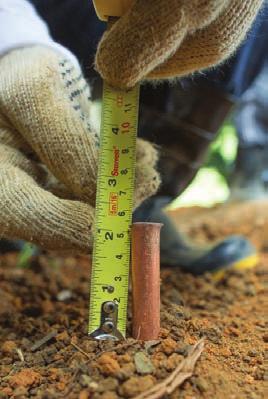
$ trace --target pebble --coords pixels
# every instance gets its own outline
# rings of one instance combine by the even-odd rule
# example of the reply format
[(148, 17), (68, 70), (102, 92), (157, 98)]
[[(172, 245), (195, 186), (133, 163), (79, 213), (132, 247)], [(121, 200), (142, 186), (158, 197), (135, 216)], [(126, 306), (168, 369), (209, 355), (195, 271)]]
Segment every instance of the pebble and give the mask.
[(255, 350), (250, 350), (249, 352), (248, 350), (248, 354), (250, 357), (254, 357), (258, 356), (258, 352)]
[(8, 365), (12, 363), (13, 361), (13, 359), (9, 357), (6, 357), (1, 360), (1, 365)]
[(235, 337), (239, 337), (240, 333), (238, 329), (233, 327), (229, 327), (229, 333), (230, 335)]
[(1, 349), (3, 353), (13, 353), (15, 349), (17, 346), (15, 342), (13, 341), (8, 341), (10, 340), (6, 341), (5, 341), (2, 346)]
[(80, 378), (80, 382), (83, 387), (88, 387), (92, 382), (92, 378), (89, 376), (85, 374), (82, 374)]
[(60, 291), (57, 295), (57, 300), (60, 301), (64, 301), (68, 300), (72, 298), (72, 292), (69, 290), (64, 290)]
[(157, 351), (163, 351), (166, 355), (170, 355), (176, 351), (177, 343), (177, 342), (170, 338), (167, 338), (163, 340), (160, 345), (157, 349)]
[(98, 367), (101, 373), (107, 376), (112, 375), (113, 375), (120, 370), (120, 366), (117, 360), (115, 359), (114, 358), (114, 354), (110, 353), (105, 353), (99, 357), (97, 361)]
[(114, 391), (117, 389), (118, 385), (118, 381), (114, 378), (109, 377), (101, 381), (101, 382), (98, 387), (97, 391), (103, 393), (101, 392)]
[(27, 397), (28, 391), (25, 387), (21, 386), (17, 388), (16, 388), (13, 393), (13, 397), (19, 399), (17, 398), (22, 398), (22, 399)]
[(143, 352), (137, 352), (134, 357), (134, 360), (137, 372), (142, 375), (149, 374), (153, 372), (154, 371), (154, 367), (149, 357)]
[(12, 387), (22, 386), (25, 387), (34, 385), (40, 382), (41, 378), (41, 376), (39, 373), (32, 369), (28, 368), (29, 369), (24, 369), (17, 373), (13, 375), (9, 378), (9, 382)]
[(192, 348), (192, 345), (183, 345), (183, 346), (176, 349), (176, 353), (177, 353), (184, 356), (184, 357), (188, 356), (189, 353)]
[(207, 381), (203, 378), (201, 377), (197, 377), (199, 378), (196, 378), (194, 382), (195, 382), (196, 385), (200, 392), (206, 392), (208, 389), (208, 385)]
[(169, 297), (170, 301), (177, 305), (184, 305), (184, 302), (182, 297), (178, 290), (177, 290), (173, 288), (174, 289), (171, 289), (169, 293)]
[(136, 369), (134, 364), (133, 363), (129, 363), (123, 366), (116, 374), (116, 376), (119, 380), (124, 381), (129, 378), (135, 373)]
[(266, 334), (264, 334), (263, 336), (263, 340), (266, 344), (268, 341), (268, 333)]
[(149, 376), (144, 376), (139, 378), (137, 377), (132, 377), (126, 381), (120, 386), (119, 390), (119, 394), (125, 398), (131, 398), (150, 388), (154, 385), (155, 381), (155, 380), (152, 376), (148, 375)]

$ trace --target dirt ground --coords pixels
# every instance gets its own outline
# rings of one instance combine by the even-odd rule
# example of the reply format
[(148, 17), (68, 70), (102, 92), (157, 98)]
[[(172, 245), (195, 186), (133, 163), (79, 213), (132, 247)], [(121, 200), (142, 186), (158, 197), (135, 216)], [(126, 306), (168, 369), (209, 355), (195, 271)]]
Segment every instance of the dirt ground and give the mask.
[(265, 388), (268, 376), (265, 372), (265, 347), (268, 341), (268, 334), (265, 323), (267, 319), (268, 207), (267, 203), (254, 203), (229, 205), (208, 210), (196, 208), (171, 212), (179, 226), (201, 241), (214, 239), (230, 233), (243, 233), (252, 239), (261, 251), (261, 259), (257, 269), (245, 272), (231, 272), (220, 282), (214, 281), (210, 276), (196, 277), (183, 273), (177, 269), (162, 269), (161, 297), (162, 301), (161, 321), (162, 325), (161, 336), (158, 341), (147, 343), (137, 342), (130, 338), (123, 342), (98, 342), (87, 339), (89, 268), (88, 259), (58, 258), (43, 255), (32, 261), (31, 267), (25, 270), (16, 267), (17, 254), (2, 256), (0, 262), (0, 398), (54, 398), (105, 399), (132, 398), (166, 378), (187, 355), (193, 346), (201, 337), (205, 337), (205, 348), (196, 366), (193, 376), (168, 397), (175, 399), (211, 398), (216, 399), (259, 399), (268, 397)]

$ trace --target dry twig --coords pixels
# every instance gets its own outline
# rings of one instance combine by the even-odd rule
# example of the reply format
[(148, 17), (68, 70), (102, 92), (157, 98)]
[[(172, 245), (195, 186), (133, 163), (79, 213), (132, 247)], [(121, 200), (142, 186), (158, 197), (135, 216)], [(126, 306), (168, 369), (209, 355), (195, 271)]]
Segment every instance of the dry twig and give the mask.
[(81, 353), (85, 356), (90, 360), (91, 360), (92, 362), (93, 358), (81, 348), (76, 344), (72, 342), (71, 341), (71, 345), (75, 348)]
[(195, 365), (203, 350), (204, 346), (204, 340), (202, 339), (194, 345), (189, 354), (177, 367), (165, 380), (149, 389), (141, 394), (135, 397), (134, 399), (160, 399), (165, 395), (170, 394), (187, 379), (192, 376), (194, 369)]
[(25, 361), (23, 353), (21, 349), (19, 348), (15, 348), (16, 351), (21, 362), (24, 362)]
[(39, 349), (39, 348), (45, 344), (46, 344), (50, 341), (55, 338), (58, 333), (56, 330), (51, 331), (51, 332), (41, 339), (35, 342), (30, 349), (31, 349), (32, 352), (34, 352)]

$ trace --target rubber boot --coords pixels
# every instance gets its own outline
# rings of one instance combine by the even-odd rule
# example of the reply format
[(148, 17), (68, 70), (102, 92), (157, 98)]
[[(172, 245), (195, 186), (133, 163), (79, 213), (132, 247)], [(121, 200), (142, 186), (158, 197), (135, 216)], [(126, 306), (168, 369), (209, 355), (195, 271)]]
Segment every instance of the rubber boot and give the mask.
[(162, 223), (160, 251), (161, 261), (161, 265), (166, 266), (177, 266), (185, 271), (195, 275), (200, 275), (207, 272), (214, 273), (217, 278), (221, 278), (226, 270), (232, 269), (244, 269), (254, 267), (258, 261), (258, 257), (255, 249), (250, 242), (241, 236), (232, 236), (225, 239), (212, 245), (196, 245), (179, 232), (171, 220), (163, 209), (170, 201), (170, 197), (158, 197), (156, 196), (146, 201), (138, 208), (134, 214), (134, 221), (153, 222)]
[(242, 201), (264, 199), (268, 199), (268, 146), (254, 146), (252, 147), (239, 147), (234, 170), (230, 182), (230, 190), (231, 192), (229, 201)]
[(24, 245), (24, 241), (18, 240), (14, 241), (16, 240), (10, 241), (12, 240), (1, 239), (0, 242), (0, 254), (5, 254), (11, 252), (16, 252), (21, 251)]

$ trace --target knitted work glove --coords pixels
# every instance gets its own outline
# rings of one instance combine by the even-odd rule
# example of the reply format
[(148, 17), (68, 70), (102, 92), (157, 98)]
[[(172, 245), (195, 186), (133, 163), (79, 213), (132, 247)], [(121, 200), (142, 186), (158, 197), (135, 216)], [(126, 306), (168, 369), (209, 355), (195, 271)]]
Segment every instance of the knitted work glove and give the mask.
[[(30, 241), (47, 249), (88, 253), (92, 246), (92, 228), (94, 221), (94, 205), (95, 199), (99, 136), (92, 128), (90, 122), (91, 103), (89, 87), (83, 78), (81, 70), (52, 50), (41, 47), (33, 47), (13, 51), (0, 60), (0, 203), (0, 238), (19, 239)], [(157, 159), (155, 150), (149, 143), (139, 140), (138, 144), (135, 201), (136, 206), (155, 192), (158, 186), (158, 176), (154, 168)]]
[(105, 32), (99, 45), (96, 60), (96, 68), (105, 80), (114, 86), (123, 87), (130, 87), (144, 78), (155, 79), (171, 78), (188, 74), (215, 65), (230, 56), (241, 42), (246, 34), (262, 4), (264, 0), (145, 0), (137, 0), (127, 13), (116, 22), (109, 31)]

